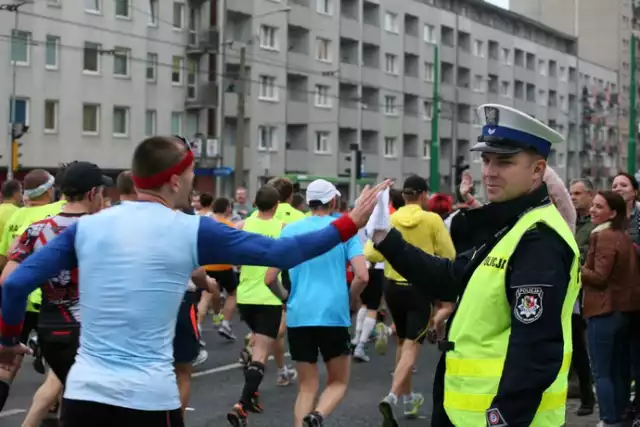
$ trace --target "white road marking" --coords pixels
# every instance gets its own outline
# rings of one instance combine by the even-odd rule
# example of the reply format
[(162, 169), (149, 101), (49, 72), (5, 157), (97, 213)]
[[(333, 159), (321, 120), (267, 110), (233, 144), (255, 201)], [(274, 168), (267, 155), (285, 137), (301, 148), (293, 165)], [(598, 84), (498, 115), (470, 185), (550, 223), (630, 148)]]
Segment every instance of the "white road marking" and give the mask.
[(9, 410), (0, 412), (0, 418), (3, 418), (16, 415), (27, 412), (26, 410), (22, 409), (11, 409), (13, 410)]
[[(225, 365), (198, 372), (192, 374), (191, 378), (196, 378), (204, 376), (228, 371), (241, 368), (243, 364), (237, 363), (233, 363), (231, 364)], [(286, 352), (284, 357), (290, 357), (290, 353)], [(269, 356), (268, 360), (273, 360), (273, 356)]]

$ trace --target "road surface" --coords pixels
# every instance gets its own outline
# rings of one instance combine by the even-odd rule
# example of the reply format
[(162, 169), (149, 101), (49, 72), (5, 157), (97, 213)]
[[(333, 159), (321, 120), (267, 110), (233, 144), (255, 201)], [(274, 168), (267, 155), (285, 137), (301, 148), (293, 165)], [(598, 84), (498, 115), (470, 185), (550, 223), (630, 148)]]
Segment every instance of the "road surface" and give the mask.
[[(193, 380), (191, 401), (186, 423), (187, 427), (227, 427), (226, 414), (239, 396), (243, 383), (242, 372), (236, 362), (241, 344), (241, 338), (248, 329), (236, 321), (234, 328), (240, 340), (232, 344), (221, 337), (208, 325), (202, 335), (210, 355), (208, 361), (197, 367)], [(350, 386), (345, 399), (336, 412), (326, 420), (325, 427), (368, 427), (381, 425), (376, 403), (389, 392), (391, 380), (391, 370), (394, 358), (394, 347), (390, 345), (390, 350), (386, 356), (376, 356), (371, 348), (372, 361), (366, 364), (353, 363)], [(284, 388), (275, 385), (275, 365), (271, 361), (261, 388), (262, 401), (266, 412), (250, 416), (251, 427), (283, 427), (292, 425), (292, 410), (296, 394), (296, 385)], [(15, 384), (4, 411), (0, 413), (0, 427), (19, 427), (30, 404), (33, 394), (44, 378), (32, 369), (30, 362), (26, 363)], [(418, 371), (414, 378), (414, 389), (426, 395), (421, 417), (415, 420), (401, 420), (401, 426), (430, 426), (429, 419), (432, 383), (436, 362), (439, 354), (434, 347), (425, 345), (418, 364)], [(579, 418), (572, 415), (578, 403), (572, 400), (569, 404), (567, 427), (593, 427), (597, 422), (596, 416)]]

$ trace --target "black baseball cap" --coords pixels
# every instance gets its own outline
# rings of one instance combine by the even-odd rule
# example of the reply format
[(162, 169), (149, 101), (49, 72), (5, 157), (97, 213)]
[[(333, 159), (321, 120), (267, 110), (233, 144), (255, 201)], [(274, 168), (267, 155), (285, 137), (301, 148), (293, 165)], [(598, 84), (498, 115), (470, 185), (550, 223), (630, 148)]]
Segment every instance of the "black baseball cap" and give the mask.
[(428, 192), (428, 187), (426, 179), (416, 175), (411, 175), (413, 176), (408, 177), (404, 182), (402, 193), (409, 195), (416, 195), (420, 194), (424, 192)]
[(64, 195), (69, 196), (83, 194), (96, 187), (105, 186), (109, 187), (113, 185), (113, 180), (109, 177), (104, 175), (98, 166), (90, 162), (78, 161), (69, 165), (64, 173), (61, 190)]

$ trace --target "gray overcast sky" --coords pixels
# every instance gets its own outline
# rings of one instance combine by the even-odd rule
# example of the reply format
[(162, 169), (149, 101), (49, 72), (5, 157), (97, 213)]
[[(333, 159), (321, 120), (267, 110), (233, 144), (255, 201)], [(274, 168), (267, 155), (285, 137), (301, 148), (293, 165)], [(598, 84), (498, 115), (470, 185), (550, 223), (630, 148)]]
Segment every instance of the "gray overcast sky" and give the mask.
[(509, 0), (486, 0), (487, 2), (492, 3), (496, 5), (504, 8), (507, 9), (509, 8)]

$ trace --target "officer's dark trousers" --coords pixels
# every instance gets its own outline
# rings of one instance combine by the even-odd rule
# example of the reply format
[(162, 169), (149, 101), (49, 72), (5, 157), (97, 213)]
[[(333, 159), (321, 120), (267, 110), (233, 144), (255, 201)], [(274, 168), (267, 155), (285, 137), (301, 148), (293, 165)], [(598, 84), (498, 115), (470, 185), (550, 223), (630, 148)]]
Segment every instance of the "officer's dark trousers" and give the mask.
[(580, 397), (582, 405), (587, 406), (593, 406), (595, 402), (592, 386), (592, 377), (585, 337), (586, 323), (580, 314), (574, 313), (572, 317), (572, 340), (573, 344), (572, 367), (578, 378), (580, 391)]

